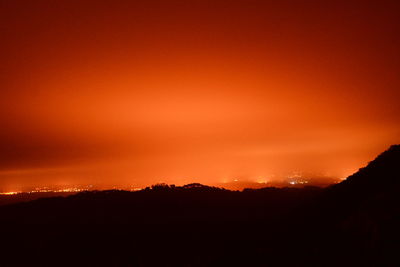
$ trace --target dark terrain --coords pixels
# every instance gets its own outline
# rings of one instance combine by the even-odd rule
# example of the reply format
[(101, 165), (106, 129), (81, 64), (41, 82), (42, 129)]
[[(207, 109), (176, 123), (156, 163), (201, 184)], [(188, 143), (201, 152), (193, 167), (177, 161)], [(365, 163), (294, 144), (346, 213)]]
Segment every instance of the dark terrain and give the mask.
[(0, 206), (5, 205), (13, 204), (22, 202), (26, 202), (43, 198), (58, 197), (62, 196), (64, 197), (76, 194), (75, 192), (35, 192), (33, 193), (20, 193), (12, 195), (0, 195)]
[(0, 207), (1, 245), (0, 266), (226, 266), (400, 266), (399, 252), (400, 248), (400, 200), (400, 145), (395, 145), (380, 155), (376, 159), (341, 183), (323, 189), (314, 187), (296, 188), (269, 188), (239, 191), (232, 191), (195, 184), (178, 187), (159, 185), (138, 192), (116, 191), (83, 192), (72, 196), (47, 198)]

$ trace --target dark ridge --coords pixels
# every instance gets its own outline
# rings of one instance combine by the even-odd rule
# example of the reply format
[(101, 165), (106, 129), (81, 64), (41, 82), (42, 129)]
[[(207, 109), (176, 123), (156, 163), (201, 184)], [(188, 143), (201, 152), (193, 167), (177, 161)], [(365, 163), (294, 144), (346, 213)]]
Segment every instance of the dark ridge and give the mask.
[(369, 162), (367, 166), (362, 168), (357, 172), (350, 176), (345, 180), (338, 184), (328, 187), (324, 195), (325, 200), (328, 202), (330, 207), (336, 207), (346, 211), (353, 209), (358, 209), (365, 206), (372, 205), (382, 200), (382, 199), (395, 197), (400, 194), (400, 145), (392, 145), (389, 149), (377, 156), (373, 161)]
[(390, 148), (381, 154), (375, 159), (369, 163), (366, 167), (359, 169), (359, 171), (352, 175), (342, 182), (336, 185), (330, 186), (335, 190), (348, 190), (353, 192), (359, 192), (363, 191), (368, 192), (374, 192), (393, 186), (399, 185), (400, 181), (400, 145), (392, 145)]
[[(369, 266), (394, 266), (399, 264), (399, 260), (395, 257), (400, 248), (400, 233), (399, 229), (400, 221), (400, 189), (399, 185), (400, 179), (400, 145), (393, 145), (363, 168), (349, 177), (341, 183), (328, 187), (318, 200), (308, 212), (317, 214), (314, 234), (316, 242), (321, 244), (320, 249), (325, 251), (334, 250), (336, 246), (340, 248), (345, 259), (369, 259), (362, 265)], [(305, 221), (310, 221), (312, 214)], [(330, 257), (326, 253), (325, 257)]]
[(1, 266), (217, 266), (399, 266), (400, 234), (399, 181), (400, 145), (394, 145), (366, 166), (339, 184), (324, 189), (315, 187), (246, 189), (241, 192), (206, 186), (196, 183), (183, 186), (160, 184), (135, 192), (115, 190), (84, 192), (66, 197), (48, 198), (0, 207)]

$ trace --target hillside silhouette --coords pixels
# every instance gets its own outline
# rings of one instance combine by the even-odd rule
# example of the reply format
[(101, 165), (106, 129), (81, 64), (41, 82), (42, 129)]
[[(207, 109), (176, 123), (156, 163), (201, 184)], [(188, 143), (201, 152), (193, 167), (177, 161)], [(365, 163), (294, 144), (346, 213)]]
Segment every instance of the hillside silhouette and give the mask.
[(179, 187), (159, 184), (138, 192), (116, 191), (97, 191), (85, 192), (66, 197), (43, 198), (29, 202), (0, 206), (1, 266), (217, 266), (395, 266), (400, 263), (397, 254), (400, 249), (400, 210), (399, 205), (400, 145), (394, 145), (363, 168), (340, 183), (324, 189), (316, 187), (247, 189), (240, 192), (196, 184), (191, 184)]

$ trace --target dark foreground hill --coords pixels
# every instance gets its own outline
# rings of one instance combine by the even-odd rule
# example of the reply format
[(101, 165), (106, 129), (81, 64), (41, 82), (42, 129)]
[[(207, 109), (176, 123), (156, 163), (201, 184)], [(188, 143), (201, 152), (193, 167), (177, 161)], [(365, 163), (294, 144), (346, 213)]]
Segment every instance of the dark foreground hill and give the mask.
[(397, 255), (400, 248), (400, 234), (397, 228), (400, 224), (399, 187), (400, 146), (393, 146), (367, 166), (341, 183), (325, 189), (309, 187), (303, 189), (287, 188), (282, 189), (268, 188), (239, 192), (193, 184), (182, 187), (172, 187), (161, 185), (138, 192), (114, 191), (86, 192), (67, 197), (50, 198), (0, 207), (1, 266), (214, 266), (397, 266), (400, 262)]

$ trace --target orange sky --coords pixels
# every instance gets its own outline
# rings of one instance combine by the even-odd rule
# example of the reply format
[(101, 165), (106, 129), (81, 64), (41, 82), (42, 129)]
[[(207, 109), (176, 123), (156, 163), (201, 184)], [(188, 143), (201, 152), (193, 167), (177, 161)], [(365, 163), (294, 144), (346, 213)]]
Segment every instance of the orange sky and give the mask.
[(271, 180), (298, 172), (313, 176), (344, 177), (364, 165), (391, 144), (400, 143), (400, 20), (400, 4), (396, 1), (205, 1), (71, 1), (25, 1), (5, 0), (0, 2), (0, 126), (0, 189), (9, 190), (26, 186), (82, 184), (134, 185), (143, 186), (159, 182), (176, 183), (199, 182), (209, 184), (239, 179), (252, 181)]

